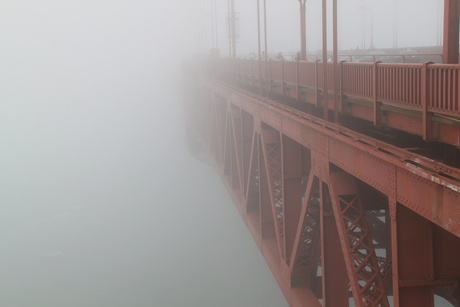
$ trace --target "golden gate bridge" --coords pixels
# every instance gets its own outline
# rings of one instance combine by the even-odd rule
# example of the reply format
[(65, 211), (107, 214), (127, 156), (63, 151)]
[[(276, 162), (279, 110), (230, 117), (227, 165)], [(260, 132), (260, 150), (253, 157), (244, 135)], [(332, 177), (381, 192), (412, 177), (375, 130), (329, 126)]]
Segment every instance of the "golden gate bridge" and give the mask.
[[(460, 306), (460, 112), (459, 17), (460, 5), (457, 0), (444, 0), (443, 44), (440, 55), (420, 54), (416, 57), (437, 57), (441, 63), (430, 61), (410, 63), (402, 56), (400, 61), (382, 61), (375, 53), (362, 62), (353, 61), (352, 54), (346, 57), (339, 55), (337, 40), (337, 0), (332, 0), (332, 55), (327, 51), (327, 1), (323, 0), (322, 13), (323, 50), (320, 59), (313, 59), (307, 55), (305, 33), (305, 0), (300, 0), (301, 50), (296, 61), (269, 59), (266, 52), (262, 54), (260, 28), (258, 56), (254, 59), (243, 59), (236, 56), (234, 39), (229, 39), (229, 58), (222, 58), (215, 51), (208, 56), (187, 60), (184, 65), (184, 81), (188, 139), (191, 150), (208, 153), (287, 300), (291, 306), (348, 306), (351, 297), (356, 306), (434, 306), (434, 296), (440, 296), (454, 306)], [(234, 15), (233, 6), (229, 4), (229, 15)]]

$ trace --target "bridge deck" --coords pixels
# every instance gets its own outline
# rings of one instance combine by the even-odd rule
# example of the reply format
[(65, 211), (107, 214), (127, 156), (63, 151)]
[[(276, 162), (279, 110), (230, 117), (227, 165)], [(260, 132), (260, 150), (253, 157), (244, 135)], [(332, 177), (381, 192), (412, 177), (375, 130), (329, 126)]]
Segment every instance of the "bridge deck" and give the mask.
[[(212, 155), (217, 169), (234, 200), (241, 214), (291, 306), (348, 306), (349, 297), (353, 297), (357, 306), (388, 306), (391, 300), (395, 306), (434, 306), (434, 294), (442, 296), (455, 306), (459, 306), (460, 250), (460, 170), (357, 132), (225, 82), (219, 81), (222, 75), (217, 78), (205, 78), (190, 88), (188, 110), (190, 141), (196, 141)], [(256, 89), (270, 85), (272, 91), (277, 91), (276, 78), (249, 78), (238, 73), (227, 79), (235, 78), (243, 86), (251, 85)], [(289, 82), (281, 82), (281, 93), (288, 97), (293, 85)], [(295, 95), (309, 90), (296, 82), (294, 88)], [(314, 105), (319, 100), (309, 101), (303, 93), (304, 102)]]
[[(212, 64), (215, 74), (226, 80), (251, 87), (260, 91), (283, 96), (314, 106), (326, 105), (329, 110), (341, 116), (349, 116), (369, 121), (376, 125), (389, 127), (420, 136), (425, 140), (442, 142), (460, 147), (460, 93), (459, 89), (460, 79), (460, 64), (419, 64), (363, 63), (339, 62), (335, 79), (334, 76), (334, 67), (332, 63), (327, 64), (326, 91), (324, 87), (324, 67), (321, 62), (299, 61), (260, 61), (244, 59), (218, 59)], [(338, 88), (337, 93), (333, 92), (332, 88)], [(327, 90), (327, 97), (322, 97)]]

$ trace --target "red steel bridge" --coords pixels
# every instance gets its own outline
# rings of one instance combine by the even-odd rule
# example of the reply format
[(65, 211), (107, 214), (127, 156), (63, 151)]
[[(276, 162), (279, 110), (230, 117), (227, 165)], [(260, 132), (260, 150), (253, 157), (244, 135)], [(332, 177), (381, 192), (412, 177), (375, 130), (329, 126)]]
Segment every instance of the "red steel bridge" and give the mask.
[[(339, 62), (336, 45), (336, 0), (333, 4), (334, 49), (330, 62), (323, 46), (323, 60), (307, 61), (303, 37), (301, 59), (296, 61), (278, 61), (260, 57), (254, 60), (238, 59), (231, 51), (228, 59), (213, 54), (205, 59), (185, 61), (184, 72), (189, 143), (192, 151), (203, 150), (208, 153), (287, 300), (291, 306), (348, 306), (351, 297), (356, 306), (380, 306), (433, 307), (435, 295), (442, 297), (454, 306), (460, 306), (460, 69), (458, 62), (459, 30), (459, 0), (445, 0), (442, 64), (424, 63)], [(304, 27), (305, 1), (299, 0), (301, 9), (301, 26)]]

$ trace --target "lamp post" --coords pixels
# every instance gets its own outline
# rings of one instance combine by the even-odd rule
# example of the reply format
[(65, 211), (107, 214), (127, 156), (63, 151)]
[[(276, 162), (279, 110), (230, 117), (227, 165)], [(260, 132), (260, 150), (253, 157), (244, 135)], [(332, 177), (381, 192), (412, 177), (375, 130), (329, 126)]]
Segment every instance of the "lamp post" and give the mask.
[(300, 5), (300, 26), (301, 46), (301, 60), (306, 60), (306, 53), (307, 55), (306, 46), (306, 0), (298, 0)]

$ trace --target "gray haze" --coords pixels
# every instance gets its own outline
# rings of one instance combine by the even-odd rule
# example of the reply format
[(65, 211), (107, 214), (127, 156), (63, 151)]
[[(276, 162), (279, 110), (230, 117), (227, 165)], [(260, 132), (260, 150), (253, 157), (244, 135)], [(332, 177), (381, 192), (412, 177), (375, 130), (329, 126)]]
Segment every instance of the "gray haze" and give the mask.
[[(345, 51), (353, 49), (369, 49), (373, 32), (374, 48), (393, 48), (393, 41), (397, 42), (398, 47), (434, 46), (442, 42), (443, 0), (339, 0), (338, 4), (339, 48)], [(267, 21), (268, 53), (294, 53), (300, 50), (299, 5), (298, 0), (266, 0), (267, 6)], [(257, 0), (234, 0), (239, 19), (239, 37), (237, 51), (240, 55), (247, 55), (252, 52), (257, 52)], [(322, 48), (321, 19), (321, 0), (307, 0), (307, 48), (309, 53), (316, 52)], [(197, 9), (197, 33), (201, 33), (201, 49), (207, 49), (213, 46), (211, 21), (212, 19), (211, 0), (197, 0), (196, 3), (201, 3), (201, 7)], [(213, 42), (218, 45), (224, 54), (228, 54), (228, 46), (226, 42), (227, 31), (225, 21), (227, 10), (227, 0), (216, 0), (217, 5), (216, 14), (220, 21), (217, 25), (218, 39)], [(332, 1), (328, 0), (329, 41), (328, 48), (332, 50)], [(260, 0), (261, 22), (263, 19), (263, 0)], [(263, 47), (263, 28), (262, 31), (262, 49)]]
[(286, 306), (285, 300), (213, 169), (189, 155), (185, 145), (180, 89), (180, 58), (196, 48), (196, 39), (185, 30), (193, 26), (193, 19), (188, 19), (192, 1), (96, 0), (2, 0), (0, 7), (0, 306), (57, 306)]
[[(41, 306), (46, 307), (79, 306), (201, 306), (282, 307), (287, 305), (278, 287), (213, 169), (188, 155), (185, 142), (180, 90), (180, 61), (182, 56), (212, 48), (209, 1), (196, 0), (0, 0), (0, 306)], [(399, 10), (401, 32), (398, 37), (401, 46), (434, 45), (437, 40), (437, 20), (426, 19), (427, 12), (439, 10), (438, 1), (404, 0)], [(268, 0), (269, 52), (298, 51), (298, 1)], [(341, 36), (342, 48), (354, 48), (362, 43), (362, 29), (366, 28), (366, 40), (369, 45), (369, 17), (363, 18), (362, 1), (340, 0), (342, 10), (350, 13), (348, 20), (340, 19), (341, 26), (353, 35)], [(244, 54), (257, 51), (255, 13), (255, 1), (236, 0), (236, 9), (240, 14), (240, 36), (238, 52)], [(391, 47), (391, 32), (383, 27), (392, 18), (390, 1), (366, 1), (374, 10), (376, 47)], [(313, 51), (321, 47), (319, 33), (319, 1), (308, 0), (308, 50)], [(216, 0), (217, 27), (214, 44), (226, 53), (225, 21), (226, 1)], [(419, 32), (424, 20), (426, 28)]]

